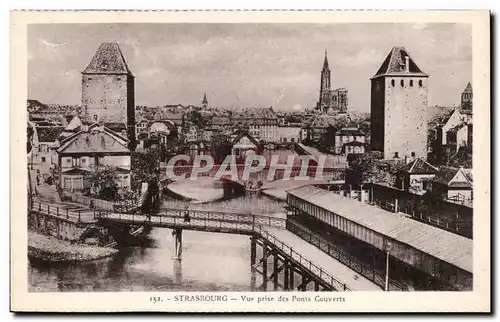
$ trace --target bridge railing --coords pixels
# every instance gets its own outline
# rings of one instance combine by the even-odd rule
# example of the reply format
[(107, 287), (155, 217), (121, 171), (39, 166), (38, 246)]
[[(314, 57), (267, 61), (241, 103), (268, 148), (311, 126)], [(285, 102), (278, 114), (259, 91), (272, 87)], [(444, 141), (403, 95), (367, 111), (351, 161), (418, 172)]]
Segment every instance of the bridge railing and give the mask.
[[(262, 225), (272, 227), (281, 228), (285, 228), (286, 223), (286, 219), (284, 218), (275, 217), (263, 215), (247, 214), (243, 214), (227, 212), (214, 211), (192, 210), (187, 210), (190, 218), (193, 219), (200, 219), (228, 221), (235, 221), (243, 223), (248, 223), (254, 225)], [(186, 210), (179, 208), (167, 208), (163, 214), (166, 215), (170, 215), (174, 214), (180, 217), (184, 217)]]
[[(358, 260), (353, 256), (338, 247), (332, 243), (293, 220), (287, 220), (287, 229), (334, 258), (343, 264), (352, 269), (364, 277), (381, 287), (385, 287), (385, 280), (384, 273), (378, 271), (372, 266), (366, 264)], [(394, 291), (406, 291), (409, 289), (402, 284), (392, 279), (389, 279), (389, 290)]]
[[(69, 219), (73, 219), (81, 221), (81, 211), (69, 211), (69, 209), (42, 203), (37, 201), (32, 201), (30, 205), (28, 206), (29, 210), (33, 211), (37, 211), (41, 213), (46, 214), (53, 216)], [(94, 212), (94, 218), (96, 215), (95, 210)]]
[(243, 214), (237, 214), (220, 212), (202, 211), (189, 211), (189, 220), (186, 220), (185, 214), (185, 210), (181, 209), (169, 209), (164, 212), (149, 215), (141, 214), (114, 213), (102, 211), (97, 212), (97, 217), (101, 219), (109, 219), (123, 221), (128, 221), (134, 223), (144, 223), (169, 224), (187, 227), (208, 228), (220, 227), (221, 228), (234, 228), (238, 230), (243, 230), (252, 231), (254, 226), (258, 225), (284, 229), (286, 225), (286, 219), (261, 215)]
[(334, 290), (341, 291), (351, 291), (346, 284), (338, 280), (330, 274), (326, 272), (320, 267), (315, 264), (310, 260), (303, 256), (297, 252), (291, 247), (271, 234), (261, 226), (259, 225), (254, 227), (254, 231), (258, 233), (286, 254), (296, 261), (305, 268), (317, 276), (322, 280), (329, 284)]

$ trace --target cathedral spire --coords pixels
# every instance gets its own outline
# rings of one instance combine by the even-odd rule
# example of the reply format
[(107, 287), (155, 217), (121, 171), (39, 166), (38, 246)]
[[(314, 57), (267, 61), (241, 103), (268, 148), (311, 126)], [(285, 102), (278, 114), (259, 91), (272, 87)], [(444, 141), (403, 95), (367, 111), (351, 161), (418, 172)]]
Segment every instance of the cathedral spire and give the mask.
[(328, 59), (327, 55), (327, 51), (325, 49), (325, 57), (324, 59), (323, 70), (325, 70), (329, 69)]
[(202, 99), (202, 104), (205, 108), (208, 104), (208, 101), (206, 96), (206, 92), (204, 92), (203, 101)]

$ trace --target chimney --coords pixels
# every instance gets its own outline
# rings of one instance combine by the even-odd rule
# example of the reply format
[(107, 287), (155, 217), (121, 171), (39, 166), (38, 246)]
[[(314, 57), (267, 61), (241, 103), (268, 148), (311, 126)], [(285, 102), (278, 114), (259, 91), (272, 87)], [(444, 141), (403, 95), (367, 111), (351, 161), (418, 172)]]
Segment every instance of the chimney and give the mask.
[(408, 74), (409, 70), (409, 56), (406, 56), (405, 59), (405, 70)]

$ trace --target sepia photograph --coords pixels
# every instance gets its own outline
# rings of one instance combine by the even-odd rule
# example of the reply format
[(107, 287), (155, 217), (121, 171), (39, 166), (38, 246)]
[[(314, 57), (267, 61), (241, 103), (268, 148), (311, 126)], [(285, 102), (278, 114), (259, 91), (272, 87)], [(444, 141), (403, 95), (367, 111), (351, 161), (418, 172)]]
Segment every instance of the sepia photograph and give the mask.
[[(475, 91), (490, 80), (473, 78), (473, 26), (472, 22), (438, 22), (254, 22), (163, 22), (29, 23), (25, 30), (26, 110), (15, 126), (26, 127), (26, 143), (16, 171), (25, 173), (25, 220), (17, 229), (25, 230), (24, 263), (26, 292), (31, 295), (79, 293), (90, 298), (95, 294), (148, 292), (144, 302), (156, 303), (273, 301), (272, 294), (288, 294), (288, 302), (345, 302), (348, 295), (356, 291), (405, 294), (423, 292), (423, 297), (477, 292), (474, 239), (478, 236), (476, 177), (489, 169), (489, 159), (472, 158), (478, 147), (473, 135), (478, 113), (488, 113), (489, 105), (477, 105)], [(478, 215), (488, 218), (481, 228), (489, 237), (489, 207)], [(489, 189), (479, 191), (484, 201)], [(489, 103), (488, 96), (478, 102)]]

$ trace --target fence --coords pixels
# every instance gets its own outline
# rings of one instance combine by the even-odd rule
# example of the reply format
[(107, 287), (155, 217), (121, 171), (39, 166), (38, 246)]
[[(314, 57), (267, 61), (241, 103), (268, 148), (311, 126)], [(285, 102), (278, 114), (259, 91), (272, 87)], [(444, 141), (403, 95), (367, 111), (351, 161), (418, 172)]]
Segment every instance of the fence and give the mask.
[(254, 227), (254, 231), (258, 233), (262, 237), (279, 249), (288, 256), (295, 261), (315, 275), (321, 280), (325, 282), (329, 285), (335, 290), (340, 291), (352, 291), (346, 285), (346, 284), (340, 281), (335, 278), (330, 274), (326, 272), (320, 267), (313, 263), (311, 261), (295, 251), (288, 245), (284, 243), (271, 234), (259, 225)]
[[(287, 229), (295, 234), (323, 251), (337, 260), (355, 271), (364, 277), (383, 288), (385, 287), (385, 276), (379, 272), (376, 271), (373, 267), (361, 262), (351, 255), (340, 249), (334, 244), (315, 234), (305, 227), (290, 219), (287, 219)], [(407, 290), (407, 287), (389, 278), (389, 290), (394, 291), (403, 291)]]
[(85, 196), (80, 194), (72, 193), (64, 191), (63, 195), (65, 199), (69, 200), (73, 202), (78, 203), (97, 210), (114, 212), (114, 204), (111, 202), (105, 200), (97, 199)]
[[(68, 221), (76, 221), (80, 222), (81, 220), (82, 214), (80, 210), (76, 211), (71, 211), (67, 208), (61, 208), (57, 206), (52, 206), (48, 204), (43, 204), (39, 202), (32, 201), (29, 207), (31, 211), (36, 211), (40, 213), (64, 219)], [(95, 210), (93, 215), (95, 218), (96, 212), (95, 214)]]

